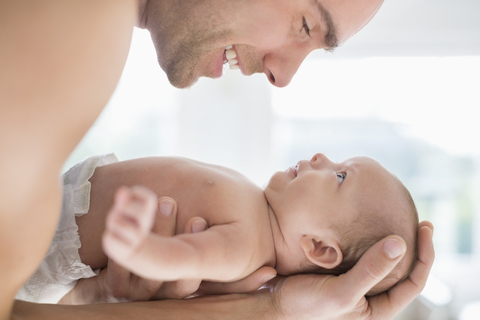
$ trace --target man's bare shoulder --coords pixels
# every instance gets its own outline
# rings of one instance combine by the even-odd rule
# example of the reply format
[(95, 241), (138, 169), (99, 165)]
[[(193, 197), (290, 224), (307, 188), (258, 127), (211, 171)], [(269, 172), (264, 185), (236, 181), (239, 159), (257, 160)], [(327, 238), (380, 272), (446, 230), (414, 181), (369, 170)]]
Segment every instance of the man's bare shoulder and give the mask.
[(133, 26), (137, 15), (134, 1), (70, 1), (52, 0), (39, 2), (21, 1), (2, 1), (0, 5), (0, 37), (2, 44), (2, 50), (0, 54), (0, 77), (1, 135), (14, 142), (17, 148), (36, 149), (37, 161), (47, 160), (44, 164), (52, 162), (56, 165), (63, 162), (93, 123), (107, 103), (120, 77), (128, 54)]
[(0, 1), (0, 40), (2, 48), (0, 52), (0, 83), (0, 150), (2, 157), (0, 192), (9, 197), (3, 197), (0, 203), (0, 280), (4, 286), (0, 298), (0, 318), (4, 318), (19, 286), (27, 280), (39, 265), (50, 244), (60, 211), (61, 195), (59, 184), (59, 174), (63, 163), (95, 120), (108, 101), (122, 72), (129, 48), (133, 26), (137, 15), (134, 0), (126, 1), (105, 0), (101, 1), (87, 0), (66, 1), (58, 0), (37, 1), (15, 0)]

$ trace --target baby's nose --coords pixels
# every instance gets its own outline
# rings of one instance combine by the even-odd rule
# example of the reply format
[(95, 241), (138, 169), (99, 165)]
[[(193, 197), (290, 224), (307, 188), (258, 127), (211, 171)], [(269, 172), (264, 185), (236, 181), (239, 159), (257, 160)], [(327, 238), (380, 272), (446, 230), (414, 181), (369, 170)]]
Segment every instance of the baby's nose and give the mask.
[(312, 158), (310, 162), (311, 162), (312, 166), (316, 166), (318, 167), (326, 165), (332, 163), (328, 157), (321, 153), (316, 153)]

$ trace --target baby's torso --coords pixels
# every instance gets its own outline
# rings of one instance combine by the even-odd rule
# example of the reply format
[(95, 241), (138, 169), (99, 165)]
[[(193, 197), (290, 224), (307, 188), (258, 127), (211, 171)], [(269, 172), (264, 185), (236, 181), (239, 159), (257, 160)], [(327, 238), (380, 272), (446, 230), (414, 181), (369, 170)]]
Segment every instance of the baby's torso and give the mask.
[(143, 185), (151, 189), (159, 196), (169, 196), (177, 201), (177, 215), (176, 234), (184, 233), (187, 222), (193, 217), (201, 217), (205, 219), (210, 227), (220, 227), (227, 224), (233, 224), (248, 235), (247, 239), (252, 248), (249, 268), (252, 272), (262, 265), (275, 266), (275, 251), (274, 247), (267, 202), (264, 196), (263, 190), (254, 184), (244, 176), (233, 170), (224, 167), (207, 164), (183, 158), (154, 157), (137, 159), (116, 163), (100, 168), (99, 174), (115, 179), (97, 179), (109, 185), (103, 187), (113, 193), (121, 185), (131, 186), (136, 185)]

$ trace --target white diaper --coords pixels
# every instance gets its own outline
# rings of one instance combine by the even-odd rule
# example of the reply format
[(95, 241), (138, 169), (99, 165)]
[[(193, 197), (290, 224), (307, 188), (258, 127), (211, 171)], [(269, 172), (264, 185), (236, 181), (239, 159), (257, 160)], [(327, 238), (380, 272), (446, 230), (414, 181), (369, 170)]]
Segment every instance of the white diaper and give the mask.
[(75, 216), (85, 215), (89, 211), (91, 185), (89, 180), (97, 167), (119, 161), (114, 154), (93, 156), (74, 166), (63, 175), (63, 199), (61, 216), (49, 251), (38, 269), (16, 295), (16, 299), (42, 303), (56, 303), (75, 286), (78, 279), (96, 276), (98, 272), (94, 272), (90, 267), (81, 262), (78, 250), (81, 246)]

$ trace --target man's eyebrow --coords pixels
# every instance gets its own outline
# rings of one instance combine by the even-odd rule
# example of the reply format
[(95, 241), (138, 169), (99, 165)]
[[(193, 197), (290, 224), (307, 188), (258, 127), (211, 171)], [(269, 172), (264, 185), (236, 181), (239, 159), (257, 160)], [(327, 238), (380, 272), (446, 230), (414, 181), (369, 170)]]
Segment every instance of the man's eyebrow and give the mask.
[(336, 34), (336, 28), (334, 23), (329, 12), (322, 6), (318, 0), (314, 0), (321, 14), (322, 18), (325, 22), (327, 27), (326, 33), (324, 39), (325, 48), (323, 49), (326, 51), (333, 52), (335, 48), (339, 47), (338, 40)]

